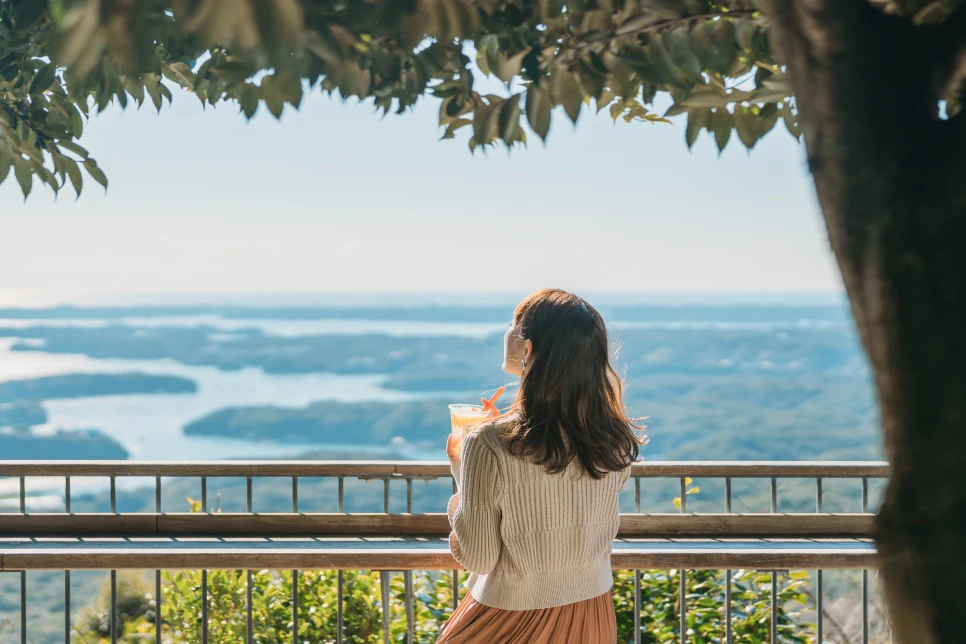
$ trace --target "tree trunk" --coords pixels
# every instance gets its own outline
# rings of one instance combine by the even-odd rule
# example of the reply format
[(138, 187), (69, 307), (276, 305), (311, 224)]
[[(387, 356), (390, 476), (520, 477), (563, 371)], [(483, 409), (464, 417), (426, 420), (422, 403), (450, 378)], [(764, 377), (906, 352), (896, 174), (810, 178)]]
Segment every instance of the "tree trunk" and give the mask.
[(955, 15), (938, 27), (915, 27), (906, 19), (886, 15), (863, 0), (770, 0), (774, 47), (782, 53), (793, 82), (811, 170), (833, 250), (839, 263), (863, 344), (869, 356), (880, 401), (882, 423), (892, 475), (879, 518), (878, 546), (882, 557), (881, 571), (896, 641), (902, 644), (964, 643), (962, 587), (966, 579), (966, 127), (963, 116), (941, 120), (938, 109), (939, 88), (950, 79), (959, 56), (963, 16)]

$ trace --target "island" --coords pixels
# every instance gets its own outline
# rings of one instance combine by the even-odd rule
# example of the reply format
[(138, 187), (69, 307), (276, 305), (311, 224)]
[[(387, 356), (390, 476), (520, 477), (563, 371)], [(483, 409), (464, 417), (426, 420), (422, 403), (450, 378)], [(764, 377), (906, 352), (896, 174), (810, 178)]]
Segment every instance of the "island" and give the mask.
[[(197, 392), (197, 382), (181, 376), (133, 373), (76, 373), (0, 382), (0, 403), (10, 403), (84, 397), (141, 394), (177, 394)], [(8, 423), (12, 424), (38, 424), (36, 423)]]
[(0, 460), (122, 460), (128, 458), (129, 452), (119, 443), (111, 437), (96, 429), (68, 430), (58, 430), (53, 434), (39, 434), (26, 428), (0, 428)]
[(449, 410), (445, 401), (411, 401), (394, 403), (324, 401), (297, 408), (267, 406), (226, 408), (211, 413), (186, 425), (184, 431), (186, 435), (220, 436), (250, 440), (267, 440), (290, 443), (348, 445), (388, 446), (397, 436), (409, 443), (424, 441), (444, 441), (450, 426)]
[(0, 427), (13, 427), (20, 426), (27, 427), (43, 424), (47, 422), (47, 414), (40, 402), (28, 400), (22, 401), (0, 403)]

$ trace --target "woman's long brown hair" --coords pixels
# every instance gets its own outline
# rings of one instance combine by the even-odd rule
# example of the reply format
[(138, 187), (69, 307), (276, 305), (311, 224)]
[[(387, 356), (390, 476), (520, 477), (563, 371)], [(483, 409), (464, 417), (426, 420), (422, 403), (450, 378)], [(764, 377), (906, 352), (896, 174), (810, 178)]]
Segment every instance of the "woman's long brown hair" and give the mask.
[(598, 479), (610, 472), (621, 470), (638, 458), (640, 446), (644, 443), (642, 429), (628, 417), (623, 404), (623, 387), (621, 379), (610, 364), (610, 350), (606, 326), (600, 314), (583, 299), (562, 290), (548, 289), (531, 294), (516, 307), (513, 323), (532, 344), (518, 393), (510, 411), (516, 416), (506, 435), (507, 446), (511, 453), (528, 457), (551, 473), (563, 472), (575, 458), (592, 478)]

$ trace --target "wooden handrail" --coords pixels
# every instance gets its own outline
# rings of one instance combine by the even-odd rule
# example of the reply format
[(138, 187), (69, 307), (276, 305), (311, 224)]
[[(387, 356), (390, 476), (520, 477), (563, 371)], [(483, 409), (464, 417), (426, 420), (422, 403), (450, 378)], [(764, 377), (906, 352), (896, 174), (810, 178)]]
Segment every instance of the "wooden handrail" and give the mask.
[[(57, 477), (72, 476), (187, 477), (284, 477), (450, 477), (449, 463), (442, 461), (307, 461), (273, 460), (264, 461), (0, 461), (0, 476)], [(888, 463), (875, 461), (720, 461), (643, 461), (632, 466), (632, 476), (652, 478), (727, 478), (885, 478), (889, 476)]]
[[(462, 567), (452, 557), (444, 539), (405, 539), (370, 541), (364, 539), (277, 541), (273, 540), (187, 541), (153, 539), (149, 541), (89, 541), (29, 542), (0, 544), (0, 571), (86, 569), (295, 569), (450, 570)], [(811, 541), (770, 541), (750, 540), (723, 542), (714, 540), (692, 541), (667, 540), (629, 541), (616, 541), (610, 563), (614, 569), (745, 569), (762, 570), (840, 569), (868, 569), (877, 567), (878, 556), (874, 543), (859, 540)]]
[[(0, 515), (0, 537), (63, 537), (106, 536), (122, 538), (166, 536), (231, 537), (317, 537), (340, 536), (358, 537), (443, 536), (450, 532), (449, 522), (445, 514), (355, 514), (277, 513), (259, 514), (237, 513), (176, 513), (58, 514)], [(669, 537), (692, 536), (725, 538), (732, 537), (872, 537), (875, 530), (875, 514), (820, 514), (798, 513), (794, 514), (621, 514), (619, 537)]]

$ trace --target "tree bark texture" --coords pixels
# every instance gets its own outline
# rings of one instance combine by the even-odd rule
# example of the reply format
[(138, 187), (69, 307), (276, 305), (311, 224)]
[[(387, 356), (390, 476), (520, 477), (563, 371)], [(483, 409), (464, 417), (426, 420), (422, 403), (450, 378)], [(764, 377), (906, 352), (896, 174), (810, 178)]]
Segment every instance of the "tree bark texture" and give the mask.
[(840, 267), (859, 332), (872, 366), (880, 404), (885, 443), (893, 474), (880, 512), (878, 544), (882, 558), (881, 572), (896, 642), (903, 644), (966, 643), (962, 587), (966, 580), (966, 126), (962, 115), (946, 121), (938, 116), (939, 89), (949, 82), (961, 57), (963, 9), (937, 27), (914, 27), (908, 19), (887, 15), (864, 0), (769, 0), (774, 45), (787, 65), (794, 87), (808, 158), (832, 248)]

